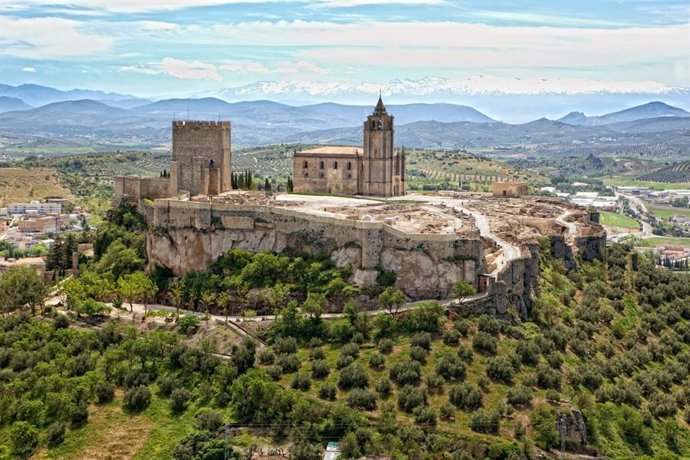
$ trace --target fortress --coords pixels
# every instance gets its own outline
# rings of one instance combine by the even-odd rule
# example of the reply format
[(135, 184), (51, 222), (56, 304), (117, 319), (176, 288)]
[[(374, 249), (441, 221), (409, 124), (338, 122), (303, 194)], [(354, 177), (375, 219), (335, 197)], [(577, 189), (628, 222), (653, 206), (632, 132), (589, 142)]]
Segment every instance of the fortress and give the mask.
[(231, 190), (230, 122), (173, 122), (173, 156), (168, 177), (150, 179), (115, 177), (114, 205), (134, 204), (151, 225), (147, 235), (148, 268), (167, 267), (176, 275), (207, 270), (214, 260), (232, 247), (256, 252), (267, 251), (328, 255), (337, 266), (353, 268), (350, 281), (362, 287), (373, 284), (384, 270), (396, 273), (396, 285), (412, 300), (449, 298), (458, 280), (472, 284), (480, 294), (470, 307), (484, 312), (508, 315), (511, 308), (525, 317), (539, 289), (538, 255), (547, 240), (549, 250), (572, 268), (578, 257), (585, 260), (603, 258), (606, 234), (598, 222), (598, 215), (555, 199), (522, 196), (527, 190), (519, 183), (491, 194), (446, 192), (433, 195), (405, 194), (404, 153), (394, 153), (393, 121), (380, 100), (364, 125), (364, 148), (325, 147), (296, 153), (293, 161), (294, 191), (340, 192), (341, 196), (287, 194), (269, 195), (264, 193)]

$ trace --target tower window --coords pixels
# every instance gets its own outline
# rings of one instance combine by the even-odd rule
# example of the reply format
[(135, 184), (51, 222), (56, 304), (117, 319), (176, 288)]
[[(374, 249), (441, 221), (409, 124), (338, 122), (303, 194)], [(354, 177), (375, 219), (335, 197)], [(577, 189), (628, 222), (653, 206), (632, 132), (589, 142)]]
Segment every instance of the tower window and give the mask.
[(308, 162), (305, 160), (303, 163), (303, 168), (306, 169), (308, 168)]
[(347, 170), (351, 170), (352, 168), (352, 164), (351, 162), (347, 162)]
[(338, 162), (336, 162), (338, 161), (334, 162), (334, 166), (333, 166), (336, 171), (338, 168)]
[(319, 169), (324, 169), (324, 162), (322, 161), (320, 161), (319, 165)]

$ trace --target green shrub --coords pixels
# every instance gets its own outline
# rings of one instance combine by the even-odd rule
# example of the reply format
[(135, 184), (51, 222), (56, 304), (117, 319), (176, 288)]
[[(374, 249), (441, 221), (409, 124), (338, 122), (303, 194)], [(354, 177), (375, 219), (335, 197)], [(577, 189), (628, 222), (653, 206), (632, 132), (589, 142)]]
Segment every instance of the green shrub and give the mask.
[(485, 333), (489, 334), (493, 336), (497, 336), (501, 332), (502, 328), (502, 322), (494, 317), (487, 315), (481, 315), (478, 320), (478, 330)]
[(198, 329), (200, 325), (200, 320), (198, 316), (191, 314), (181, 316), (178, 320), (178, 323), (180, 330), (183, 334), (190, 335), (194, 334)]
[(499, 412), (494, 410), (479, 409), (471, 414), (469, 425), (474, 432), (497, 434), (500, 429), (500, 416)]
[(102, 404), (107, 403), (113, 400), (115, 392), (115, 385), (109, 382), (103, 381), (99, 381), (95, 386), (94, 390), (98, 403)]
[(410, 350), (410, 359), (411, 359), (420, 363), (421, 364), (425, 364), (428, 353), (424, 348), (417, 346), (413, 346)]
[(533, 392), (530, 388), (524, 386), (514, 387), (509, 388), (507, 396), (507, 402), (515, 406), (521, 406), (530, 404), (532, 400), (533, 396)]
[(392, 387), (391, 381), (387, 378), (384, 377), (379, 380), (376, 385), (376, 388), (377, 394), (378, 392), (381, 397), (385, 397), (391, 394), (393, 388)]
[(319, 347), (315, 348), (313, 348), (309, 350), (309, 355), (310, 359), (314, 361), (321, 360), (325, 359), (325, 353), (323, 349)]
[(444, 332), (443, 337), (443, 341), (446, 345), (453, 346), (457, 345), (460, 341), (461, 335), (457, 330), (456, 331), (455, 329)]
[(63, 443), (64, 439), (65, 431), (65, 424), (62, 422), (56, 422), (47, 427), (46, 433), (46, 442), (49, 447), (55, 447)]
[(472, 362), (473, 358), (473, 354), (472, 350), (463, 346), (459, 346), (457, 353), (457, 356), (464, 362), (468, 364)]
[(476, 351), (488, 355), (495, 355), (497, 348), (497, 339), (493, 336), (485, 332), (478, 332), (473, 338), (472, 342), (473, 348)]
[(311, 386), (311, 380), (309, 377), (309, 375), (303, 372), (298, 372), (295, 376), (291, 383), (291, 388), (296, 389), (303, 391), (308, 391)]
[(427, 351), (430, 350), (431, 344), (431, 335), (426, 332), (422, 332), (414, 335), (411, 340), (411, 347), (420, 347)]
[(560, 373), (548, 366), (541, 364), (537, 366), (537, 385), (542, 388), (546, 389), (550, 389), (559, 390), (561, 386), (561, 377)]
[(515, 371), (510, 359), (504, 356), (498, 356), (488, 360), (486, 368), (486, 372), (489, 377), (494, 380), (500, 381), (504, 383), (511, 384)]
[(439, 410), (441, 419), (446, 421), (450, 421), (454, 420), (455, 416), (455, 406), (447, 401), (442, 403)]
[(429, 427), (436, 426), (437, 422), (437, 413), (432, 407), (417, 407), (413, 412), (415, 419), (415, 423)]
[(357, 388), (350, 391), (347, 396), (346, 401), (348, 406), (353, 408), (362, 410), (371, 411), (376, 409), (376, 394), (369, 390), (361, 389), (357, 389)]
[(455, 329), (463, 336), (467, 336), (469, 333), (469, 323), (464, 319), (459, 319), (455, 320), (454, 325)]
[(354, 388), (366, 388), (368, 385), (368, 375), (365, 369), (360, 365), (355, 363), (343, 368), (340, 372), (338, 383), (338, 387), (343, 390), (346, 390)]
[(151, 393), (148, 387), (143, 385), (130, 388), (125, 393), (123, 401), (124, 407), (128, 410), (136, 412), (141, 411), (148, 407), (151, 402)]
[(204, 431), (209, 431), (213, 432), (219, 429), (224, 423), (222, 414), (220, 412), (208, 409), (202, 409), (195, 417), (194, 425), (197, 430)]
[(530, 421), (535, 434), (535, 441), (538, 447), (547, 450), (557, 446), (559, 437), (557, 429), (556, 418), (556, 414), (553, 408), (549, 405), (544, 404), (533, 410), (530, 416)]
[(378, 341), (378, 350), (383, 354), (389, 354), (392, 352), (393, 348), (393, 341), (390, 339), (385, 338)]
[(330, 371), (329, 364), (323, 359), (313, 361), (312, 366), (312, 376), (317, 379), (324, 378), (329, 375)]
[(415, 409), (426, 405), (428, 396), (424, 390), (409, 385), (405, 385), (400, 390), (398, 394), (398, 407), (405, 412), (411, 414)]
[(452, 385), (449, 390), (449, 401), (458, 408), (468, 411), (474, 410), (482, 406), (483, 393), (475, 385), (468, 383), (462, 383), (457, 385)]
[(520, 341), (516, 348), (516, 353), (520, 358), (522, 363), (528, 365), (537, 365), (541, 351), (538, 345), (533, 341)]
[(190, 392), (184, 388), (177, 388), (172, 391), (170, 396), (171, 408), (174, 413), (181, 413), (185, 411), (191, 398)]
[(360, 350), (358, 345), (354, 343), (350, 343), (343, 346), (340, 351), (341, 356), (351, 356), (352, 358), (356, 358), (359, 356), (359, 352)]
[(379, 353), (375, 353), (370, 356), (369, 361), (369, 365), (371, 368), (379, 370), (383, 368), (385, 364), (385, 359), (383, 355)]
[(277, 337), (274, 341), (272, 346), (276, 353), (277, 354), (291, 354), (296, 353), (298, 349), (298, 345), (297, 340), (293, 337)]
[(280, 366), (276, 365), (272, 366), (265, 370), (267, 374), (272, 380), (277, 381), (281, 378), (283, 374), (283, 370)]
[(84, 424), (88, 421), (88, 406), (86, 402), (82, 400), (77, 402), (72, 408), (70, 415), (70, 422), (73, 427), (78, 427)]
[(53, 327), (55, 330), (68, 328), (70, 324), (69, 320), (67, 316), (63, 314), (58, 314), (54, 317), (53, 322)]
[(336, 362), (336, 366), (339, 370), (340, 369), (349, 365), (356, 361), (356, 358), (348, 354), (343, 354), (341, 353), (338, 358)]
[(443, 377), (437, 374), (428, 374), (425, 379), (426, 387), (431, 391), (435, 393), (439, 393), (443, 391), (443, 386), (445, 382)]
[(299, 369), (301, 362), (297, 354), (293, 353), (291, 354), (281, 354), (277, 356), (275, 365), (281, 369), (283, 374), (287, 374), (296, 372)]
[(392, 365), (389, 371), (390, 378), (399, 385), (418, 384), (421, 376), (421, 364), (417, 361), (401, 361)]
[(21, 457), (28, 457), (38, 445), (39, 440), (38, 437), (38, 429), (30, 423), (23, 421), (18, 421), (13, 424), (10, 432), (10, 436), (12, 448), (12, 453)]
[(446, 353), (441, 356), (436, 363), (435, 370), (438, 375), (442, 376), (445, 380), (457, 382), (465, 380), (466, 374), (466, 366), (457, 356)]
[(326, 400), (335, 400), (336, 398), (337, 389), (335, 385), (331, 382), (325, 382), (319, 386), (318, 392), (319, 398)]
[(258, 352), (258, 362), (263, 365), (270, 365), (274, 364), (276, 358), (276, 354), (269, 348), (264, 348)]

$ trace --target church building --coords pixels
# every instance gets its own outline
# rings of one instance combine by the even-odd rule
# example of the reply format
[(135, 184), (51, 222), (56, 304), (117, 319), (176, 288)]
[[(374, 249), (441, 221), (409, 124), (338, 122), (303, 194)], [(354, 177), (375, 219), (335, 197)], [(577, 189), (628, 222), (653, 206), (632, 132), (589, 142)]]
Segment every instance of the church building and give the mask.
[(363, 147), (327, 146), (295, 152), (293, 159), (293, 191), (298, 192), (312, 192), (390, 197), (405, 195), (405, 155), (404, 150), (396, 152), (394, 148), (394, 117), (388, 114), (380, 96), (378, 102), (372, 114), (368, 116), (363, 127)]

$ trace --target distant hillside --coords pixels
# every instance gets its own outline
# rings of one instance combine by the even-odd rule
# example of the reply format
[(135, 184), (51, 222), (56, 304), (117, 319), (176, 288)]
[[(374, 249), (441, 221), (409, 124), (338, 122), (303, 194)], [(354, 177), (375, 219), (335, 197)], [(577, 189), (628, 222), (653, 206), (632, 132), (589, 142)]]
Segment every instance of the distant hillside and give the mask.
[(20, 99), (12, 97), (6, 96), (0, 96), (0, 113), (4, 112), (20, 110), (25, 110), (33, 108)]
[(108, 93), (101, 91), (75, 89), (67, 91), (62, 91), (54, 88), (32, 84), (25, 84), (17, 86), (5, 85), (0, 85), (0, 96), (5, 96), (17, 98), (32, 106), (40, 106), (55, 102), (72, 100), (91, 99), (99, 101), (115, 101), (129, 99), (135, 99), (134, 96), (114, 93)]
[(616, 112), (603, 115), (590, 117), (581, 112), (572, 112), (561, 118), (557, 121), (573, 125), (587, 125), (592, 126), (626, 122), (638, 120), (654, 118), (679, 117), (690, 117), (690, 113), (682, 109), (657, 101), (648, 103)]
[(638, 177), (639, 180), (655, 182), (680, 183), (686, 183), (690, 182), (690, 161), (685, 161), (683, 162), (674, 163), (668, 166), (656, 170)]

